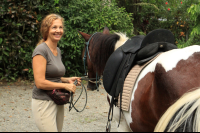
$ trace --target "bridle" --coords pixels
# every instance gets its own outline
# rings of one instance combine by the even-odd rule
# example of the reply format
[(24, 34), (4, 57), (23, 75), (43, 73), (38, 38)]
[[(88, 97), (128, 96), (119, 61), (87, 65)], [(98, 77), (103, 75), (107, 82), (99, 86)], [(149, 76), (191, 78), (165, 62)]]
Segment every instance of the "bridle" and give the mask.
[[(86, 43), (86, 46), (84, 55), (83, 59), (85, 74), (83, 75), (87, 76), (87, 72), (86, 68), (87, 62), (87, 54), (91, 63), (92, 62), (90, 57), (89, 50), (89, 46), (90, 42), (95, 34), (99, 33), (97, 32), (93, 34)], [(99, 90), (98, 84), (101, 84), (100, 80), (100, 76), (99, 78), (97, 71), (96, 73), (96, 78), (88, 78), (88, 81), (92, 83), (96, 83), (97, 89), (98, 92)], [(91, 81), (95, 79), (96, 79), (96, 81)]]
[[(77, 100), (74, 102), (73, 101), (73, 93), (71, 92), (70, 96), (71, 98), (69, 104), (70, 102), (69, 110), (70, 112), (73, 107), (77, 112), (81, 112), (85, 109), (87, 102), (87, 91), (83, 84), (81, 82), (82, 89), (81, 93)], [(86, 42), (86, 46), (85, 53), (83, 58), (85, 73), (84, 75), (87, 76), (86, 69), (87, 53), (90, 60), (91, 61), (89, 53), (89, 45), (92, 38), (96, 33), (97, 35), (97, 32), (95, 33), (89, 38), (88, 42)], [(75, 106), (75, 105), (80, 98), (82, 94), (83, 90), (85, 90), (86, 96), (86, 102), (82, 110), (78, 110)], [(98, 74), (96, 71), (96, 78), (81, 77), (81, 81), (82, 80), (88, 81), (94, 83), (92, 80), (96, 79), (97, 92), (98, 91), (99, 91), (98, 83), (101, 84), (100, 79), (98, 76)], [(78, 83), (77, 79), (74, 83), (76, 86)]]
[(87, 75), (86, 70), (86, 66), (87, 62), (86, 64), (87, 60), (87, 53), (90, 60), (91, 61), (89, 53), (89, 45), (92, 38), (96, 33), (97, 35), (97, 32), (95, 33), (89, 38), (88, 42), (86, 42), (86, 47), (83, 59), (84, 64), (85, 74), (83, 75)]

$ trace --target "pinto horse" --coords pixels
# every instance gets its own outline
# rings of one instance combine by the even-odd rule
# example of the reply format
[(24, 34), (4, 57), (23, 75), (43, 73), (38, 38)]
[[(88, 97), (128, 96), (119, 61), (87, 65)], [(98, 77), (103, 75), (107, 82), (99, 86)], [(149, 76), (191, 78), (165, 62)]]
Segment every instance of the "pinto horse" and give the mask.
[[(130, 112), (122, 111), (121, 123), (117, 129), (120, 131), (147, 132), (179, 131), (181, 132), (185, 131), (200, 132), (200, 120), (199, 122), (200, 114), (200, 46), (195, 45), (180, 49), (176, 49), (168, 51), (163, 53), (159, 56), (147, 66), (142, 71), (137, 79), (132, 96), (130, 106)], [(88, 67), (88, 71), (94, 73), (98, 72), (99, 75), (102, 74), (109, 56), (119, 47), (125, 43), (128, 39), (125, 34), (118, 33), (110, 34), (108, 28), (105, 28), (103, 33), (98, 33), (93, 36), (90, 42), (89, 51), (91, 63), (90, 62), (91, 67)], [(119, 113), (120, 109), (118, 107), (114, 107), (114, 118), (118, 123), (119, 117)], [(91, 35), (85, 34), (87, 33), (80, 32), (83, 37), (87, 42), (91, 37)]]

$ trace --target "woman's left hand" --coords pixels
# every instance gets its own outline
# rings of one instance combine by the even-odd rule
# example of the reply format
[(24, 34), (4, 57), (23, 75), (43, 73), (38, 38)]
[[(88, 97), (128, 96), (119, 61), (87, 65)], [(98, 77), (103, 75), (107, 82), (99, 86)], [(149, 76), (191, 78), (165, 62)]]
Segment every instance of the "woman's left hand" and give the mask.
[(81, 84), (81, 78), (79, 77), (72, 77), (68, 79), (69, 84), (70, 83), (74, 83), (77, 79), (78, 83), (77, 86), (80, 86)]

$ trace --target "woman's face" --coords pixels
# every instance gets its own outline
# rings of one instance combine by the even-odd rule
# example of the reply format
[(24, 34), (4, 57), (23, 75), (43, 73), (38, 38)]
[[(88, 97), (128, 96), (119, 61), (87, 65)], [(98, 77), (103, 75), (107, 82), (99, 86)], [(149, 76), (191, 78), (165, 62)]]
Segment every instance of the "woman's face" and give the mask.
[(58, 42), (61, 38), (63, 34), (64, 30), (63, 29), (63, 24), (61, 20), (59, 19), (57, 19), (53, 21), (52, 25), (51, 25), (49, 30), (48, 39), (52, 39), (50, 40), (54, 42), (57, 41)]

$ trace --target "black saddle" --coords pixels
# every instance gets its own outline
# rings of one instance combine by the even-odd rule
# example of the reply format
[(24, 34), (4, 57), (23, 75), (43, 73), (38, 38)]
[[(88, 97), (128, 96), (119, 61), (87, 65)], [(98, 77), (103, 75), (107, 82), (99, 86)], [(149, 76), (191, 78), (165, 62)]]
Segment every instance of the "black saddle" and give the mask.
[[(135, 53), (141, 48), (142, 40), (143, 40), (145, 36), (141, 35), (133, 37), (129, 40), (123, 45), (116, 50), (109, 58), (106, 64), (103, 74), (103, 83), (106, 90), (110, 95), (113, 95), (117, 97), (117, 94), (119, 94), (119, 91), (116, 92), (117, 88), (118, 82), (119, 81), (123, 82), (122, 76), (124, 74), (126, 75), (129, 69), (133, 66), (131, 66), (131, 63), (132, 65), (136, 55)], [(118, 87), (123, 87), (122, 84)], [(127, 72), (122, 72), (123, 70)], [(132, 55), (134, 56), (131, 56)]]
[(113, 107), (118, 101), (118, 97), (120, 94), (120, 114), (119, 123), (120, 125), (121, 113), (121, 107), (122, 99), (123, 87), (125, 79), (127, 75), (133, 66), (137, 64), (141, 65), (141, 64), (145, 63), (153, 58), (158, 54), (161, 52), (165, 52), (173, 49), (177, 49), (177, 46), (173, 43), (175, 42), (174, 35), (168, 30), (162, 29), (158, 29), (151, 32), (146, 36), (141, 35), (133, 37), (115, 51), (109, 58), (106, 64), (103, 74), (103, 83), (104, 87), (108, 94), (112, 96), (110, 107), (108, 115), (108, 121), (107, 130), (109, 130), (109, 124), (111, 120), (112, 122), (113, 112)]
[(110, 96), (118, 97), (120, 92), (121, 93), (123, 89), (123, 85), (126, 77), (129, 72), (134, 65), (138, 64), (140, 65), (147, 62), (153, 58), (158, 54), (161, 52), (165, 52), (173, 49), (177, 49), (177, 46), (174, 44), (175, 40), (174, 36), (169, 30), (163, 29), (158, 29), (149, 33), (148, 35), (144, 36), (142, 35), (134, 36), (123, 45), (116, 50), (109, 58), (106, 64), (103, 75), (103, 83), (104, 87), (108, 94), (112, 95)]

